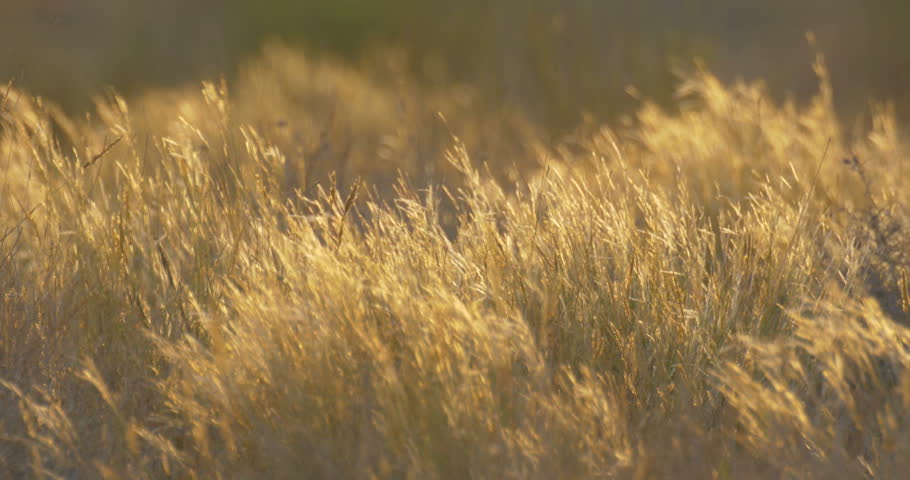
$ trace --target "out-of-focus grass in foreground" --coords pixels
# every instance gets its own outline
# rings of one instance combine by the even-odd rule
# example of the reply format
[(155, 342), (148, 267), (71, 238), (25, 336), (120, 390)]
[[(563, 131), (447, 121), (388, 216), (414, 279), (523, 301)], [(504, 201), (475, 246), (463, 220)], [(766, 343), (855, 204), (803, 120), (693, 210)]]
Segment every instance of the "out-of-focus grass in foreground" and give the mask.
[(820, 94), (808, 105), (776, 104), (760, 85), (723, 85), (709, 73), (699, 70), (680, 83), (678, 113), (668, 113), (646, 102), (624, 127), (585, 125), (563, 140), (546, 141), (514, 112), (484, 109), (471, 91), (422, 89), (389, 64), (368, 75), (273, 47), (231, 85), (211, 81), (198, 90), (150, 94), (129, 103), (114, 95), (99, 99), (92, 115), (73, 118), (11, 86), (0, 93), (0, 464), (6, 476), (44, 478), (764, 478), (898, 477), (910, 467), (908, 287), (908, 151), (887, 105), (873, 111), (870, 130), (845, 134), (834, 117), (829, 77), (819, 62)]

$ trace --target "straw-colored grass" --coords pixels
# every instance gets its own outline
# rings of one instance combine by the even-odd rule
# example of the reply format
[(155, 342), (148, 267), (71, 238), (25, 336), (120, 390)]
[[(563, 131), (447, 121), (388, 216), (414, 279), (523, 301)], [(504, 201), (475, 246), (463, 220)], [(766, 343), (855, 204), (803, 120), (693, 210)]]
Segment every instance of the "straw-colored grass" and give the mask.
[(571, 138), (548, 142), (512, 112), (492, 112), (472, 102), (470, 91), (430, 91), (327, 64), (313, 64), (284, 49), (272, 49), (231, 87), (207, 82), (201, 91), (158, 93), (128, 102), (109, 95), (89, 117), (72, 118), (10, 86), (0, 96), (0, 462), (2, 476), (45, 478), (862, 478), (897, 478), (910, 468), (910, 379), (907, 208), (910, 176), (902, 174), (907, 150), (888, 107), (876, 108), (869, 129), (848, 136), (835, 119), (829, 82), (819, 62), (820, 93), (810, 105), (775, 104), (760, 85), (723, 85), (701, 70), (683, 80), (677, 113), (646, 105), (624, 127), (583, 128)]

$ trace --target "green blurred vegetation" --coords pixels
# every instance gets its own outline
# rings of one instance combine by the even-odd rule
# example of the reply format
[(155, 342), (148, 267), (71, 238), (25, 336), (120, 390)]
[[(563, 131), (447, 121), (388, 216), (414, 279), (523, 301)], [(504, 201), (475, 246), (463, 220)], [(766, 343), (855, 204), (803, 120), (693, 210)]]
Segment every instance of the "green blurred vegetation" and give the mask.
[(339, 57), (358, 64), (374, 60), (391, 46), (405, 52), (409, 68), (421, 82), (434, 85), (456, 82), (478, 86), (491, 102), (520, 107), (541, 124), (556, 127), (573, 126), (585, 112), (602, 119), (614, 118), (638, 104), (625, 88), (631, 85), (642, 95), (668, 105), (675, 83), (674, 68), (691, 66), (692, 59), (701, 58), (723, 78), (765, 78), (778, 99), (791, 94), (804, 99), (814, 93), (815, 81), (810, 65), (814, 54), (804, 38), (807, 31), (816, 32), (818, 49), (828, 55), (840, 112), (849, 118), (865, 109), (868, 98), (895, 99), (901, 113), (910, 111), (910, 100), (905, 87), (910, 76), (910, 52), (901, 48), (910, 38), (904, 25), (910, 17), (910, 5), (899, 0), (769, 1), (673, 0), (618, 1), (572, 0), (470, 0), (454, 3), (437, 0), (229, 1), (208, 0), (144, 2), (107, 0), (22, 2), (7, 0), (0, 3), (0, 78), (16, 77), (23, 86), (64, 103), (71, 109), (85, 107), (90, 94), (110, 85), (127, 94), (153, 86), (168, 86), (233, 73), (268, 40), (278, 37), (306, 49), (311, 55)]

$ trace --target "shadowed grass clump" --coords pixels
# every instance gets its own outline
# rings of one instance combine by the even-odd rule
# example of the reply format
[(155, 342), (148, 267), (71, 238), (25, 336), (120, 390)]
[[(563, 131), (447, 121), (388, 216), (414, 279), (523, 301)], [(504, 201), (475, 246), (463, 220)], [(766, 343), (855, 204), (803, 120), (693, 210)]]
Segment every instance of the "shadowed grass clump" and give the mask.
[(0, 237), (0, 403), (0, 468), (10, 475), (40, 478), (606, 478), (894, 477), (906, 469), (908, 384), (907, 181), (899, 172), (906, 149), (887, 108), (877, 110), (869, 133), (849, 139), (835, 121), (826, 73), (819, 61), (820, 95), (808, 106), (774, 104), (760, 85), (723, 85), (703, 70), (684, 80), (677, 114), (646, 104), (634, 120), (619, 128), (584, 128), (564, 141), (543, 141), (519, 121), (472, 110), (464, 92), (388, 91), (361, 72), (310, 63), (288, 51), (274, 49), (235, 86), (206, 82), (201, 92), (157, 93), (129, 103), (115, 95), (98, 101), (94, 114), (77, 120), (11, 87), (2, 95)]

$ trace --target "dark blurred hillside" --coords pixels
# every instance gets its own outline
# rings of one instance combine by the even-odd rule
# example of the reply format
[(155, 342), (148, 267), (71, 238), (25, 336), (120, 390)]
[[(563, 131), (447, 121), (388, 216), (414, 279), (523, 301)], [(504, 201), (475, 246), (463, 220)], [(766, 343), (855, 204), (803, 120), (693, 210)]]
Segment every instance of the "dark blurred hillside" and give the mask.
[(868, 98), (895, 99), (902, 113), (910, 113), (910, 51), (903, 47), (910, 42), (910, 3), (899, 0), (722, 1), (718, 0), (514, 0), (445, 2), (438, 0), (348, 0), (316, 1), (162, 0), (154, 2), (119, 0), (0, 0), (0, 78), (16, 78), (19, 84), (75, 108), (85, 106), (90, 95), (109, 84), (126, 93), (147, 87), (174, 85), (233, 71), (245, 58), (256, 53), (263, 42), (275, 36), (306, 48), (311, 54), (337, 56), (355, 62), (391, 45), (407, 50), (411, 68), (423, 82), (439, 84), (455, 81), (477, 85), (490, 99), (523, 108), (535, 119), (559, 128), (576, 122), (583, 111), (608, 119), (635, 104), (625, 88), (633, 84), (642, 95), (666, 101), (675, 86), (674, 65), (688, 66), (696, 56), (724, 78), (765, 78), (777, 95), (807, 96), (817, 85), (810, 66), (814, 54), (804, 38), (807, 31), (815, 31), (819, 49), (827, 55), (841, 111), (848, 117), (865, 109)]

